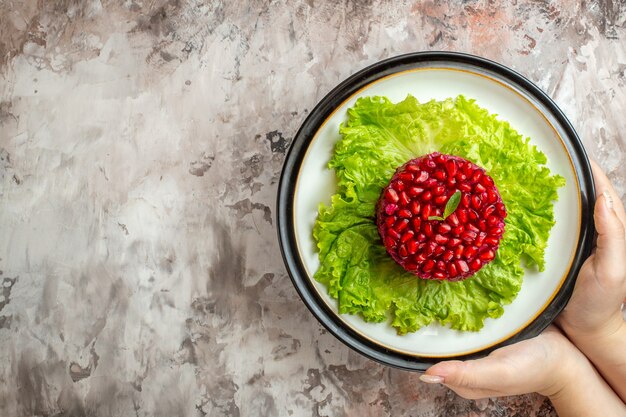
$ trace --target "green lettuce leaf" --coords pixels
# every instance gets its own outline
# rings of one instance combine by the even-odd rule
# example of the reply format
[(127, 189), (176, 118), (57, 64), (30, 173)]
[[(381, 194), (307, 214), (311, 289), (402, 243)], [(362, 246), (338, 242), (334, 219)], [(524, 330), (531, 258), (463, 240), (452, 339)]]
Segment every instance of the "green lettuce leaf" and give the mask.
[[(420, 103), (411, 95), (401, 102), (393, 103), (385, 97), (367, 97), (359, 99), (348, 112), (348, 119), (340, 128), (341, 138), (328, 165), (337, 174), (338, 192), (332, 198), (330, 207), (321, 204), (313, 233), (319, 252), (320, 266), (314, 278), (324, 284), (333, 298), (337, 299), (340, 314), (360, 314), (366, 321), (377, 322), (388, 320), (400, 335), (416, 330), (435, 321), (459, 330), (478, 331), (487, 317), (497, 318), (503, 314), (503, 306), (510, 303), (520, 291), (524, 274), (522, 264), (542, 270), (545, 266), (544, 254), (550, 230), (554, 224), (553, 203), (558, 197), (557, 189), (565, 184), (563, 177), (552, 175), (545, 166), (546, 156), (510, 126), (463, 96), (452, 99)], [(434, 151), (461, 156), (486, 169), (497, 185), (508, 212), (505, 231), (495, 259), (472, 277), (460, 282), (443, 282), (419, 279), (403, 270), (386, 252), (380, 240), (375, 223), (375, 206), (382, 189), (386, 186), (397, 168), (409, 160)]]

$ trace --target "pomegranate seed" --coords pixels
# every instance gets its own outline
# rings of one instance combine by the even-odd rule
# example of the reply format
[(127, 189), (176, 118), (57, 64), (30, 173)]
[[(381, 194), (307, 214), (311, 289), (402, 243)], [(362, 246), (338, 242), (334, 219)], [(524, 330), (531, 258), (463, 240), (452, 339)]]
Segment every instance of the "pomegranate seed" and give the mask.
[(435, 262), (431, 259), (429, 259), (425, 261), (422, 267), (423, 270), (427, 272), (431, 271), (434, 267), (435, 266)]
[(472, 175), (471, 179), (473, 182), (477, 182), (480, 181), (483, 176), (483, 172), (480, 170), (475, 170), (473, 174)]
[(484, 219), (480, 219), (478, 223), (478, 229), (479, 227), (480, 231), (484, 231), (483, 232), (487, 230), (487, 224), (485, 220)]
[(422, 184), (427, 188), (431, 188), (437, 184), (438, 184), (438, 181), (436, 179), (432, 178), (429, 179)]
[(401, 180), (410, 182), (414, 181), (414, 176), (412, 173), (408, 172), (404, 171), (406, 172), (399, 173), (398, 176)]
[(445, 262), (449, 262), (454, 256), (454, 254), (452, 251), (448, 250), (446, 250), (442, 257), (442, 258)]
[(459, 220), (456, 214), (454, 213), (452, 213), (447, 219), (448, 224), (449, 224), (452, 226), (458, 226), (459, 224)]
[(487, 218), (496, 210), (495, 205), (489, 205), (484, 209), (483, 214), (484, 217)]
[(408, 262), (405, 265), (407, 270), (417, 270), (418, 266), (416, 263)]
[(417, 241), (421, 243), (426, 241), (427, 239), (426, 235), (423, 233), (419, 233), (417, 236)]
[(397, 181), (394, 187), (396, 191), (403, 191), (405, 189), (405, 185), (403, 181), (399, 180), (400, 181)]
[(431, 214), (431, 208), (433, 207), (428, 204), (427, 204), (423, 207), (422, 212), (422, 219), (426, 221)]
[(496, 210), (501, 217), (505, 217), (506, 215), (506, 210), (503, 203), (499, 202), (500, 203), (496, 203)]
[(449, 177), (453, 177), (456, 175), (457, 169), (457, 165), (455, 161), (453, 160), (448, 160), (445, 165), (446, 166), (446, 170), (448, 174)]
[(398, 254), (399, 252), (400, 256), (404, 258), (408, 256), (408, 252), (406, 247), (405, 245), (401, 245), (398, 249)]
[(486, 189), (481, 183), (477, 183), (474, 187), (474, 192), (478, 193), (482, 193), (486, 191)]
[(445, 187), (440, 185), (433, 188), (432, 191), (435, 196), (441, 195), (445, 193), (446, 189)]
[(440, 260), (436, 262), (436, 265), (437, 269), (446, 271), (445, 270), (446, 268), (446, 265), (444, 261), (442, 260)]
[(421, 197), (423, 201), (430, 201), (432, 199), (432, 195), (431, 191), (425, 191), (422, 195)]
[(396, 218), (395, 216), (389, 216), (391, 217), (387, 217), (386, 221), (385, 219), (385, 224), (387, 227), (391, 227), (395, 224)]
[(474, 169), (473, 165), (470, 163), (464, 163), (462, 167), (461, 168), (464, 174), (469, 177), (472, 173), (473, 173)]
[(433, 230), (432, 223), (427, 223), (423, 225), (423, 229), (422, 230), (424, 234), (428, 237), (434, 236), (433, 235)]
[(437, 165), (436, 164), (432, 159), (426, 159), (424, 163), (424, 167), (428, 169), (432, 169), (436, 168)]
[(452, 229), (450, 225), (445, 223), (441, 223), (438, 227), (438, 232), (444, 234), (449, 233), (451, 230)]
[(415, 200), (410, 203), (409, 208), (413, 215), (418, 215), (421, 209), (421, 207), (418, 201)]
[(468, 219), (468, 214), (467, 210), (461, 209), (460, 209), (456, 211), (459, 221), (463, 224), (467, 223)]
[(396, 246), (396, 242), (393, 238), (389, 237), (388, 236), (385, 240), (385, 246), (390, 247), (394, 247)]
[(478, 227), (477, 227), (473, 224), (469, 223), (466, 229), (472, 231), (476, 233), (479, 233), (480, 231)]
[(478, 250), (478, 248), (474, 246), (468, 246), (465, 250), (463, 254), (464, 257), (468, 259), (472, 258), (477, 254)]
[(447, 176), (445, 172), (441, 170), (436, 170), (432, 175), (433, 177), (441, 181), (445, 181), (447, 178)]
[(463, 273), (465, 273), (469, 271), (469, 268), (467, 264), (464, 260), (460, 259), (457, 259), (455, 263), (458, 269), (459, 270)]
[(461, 239), (455, 238), (450, 238), (448, 246), (452, 248), (453, 248), (457, 246), (462, 242)]
[(444, 253), (446, 249), (442, 246), (438, 246), (435, 248), (434, 255), (437, 256), (438, 256)]
[(409, 196), (414, 197), (418, 196), (420, 194), (424, 191), (424, 189), (419, 187), (410, 187), (408, 190), (408, 192)]
[(482, 203), (482, 202), (479, 196), (475, 195), (472, 195), (471, 200), (471, 205), (474, 209), (478, 209), (481, 207)]
[(494, 203), (498, 200), (498, 196), (496, 192), (493, 188), (488, 188), (487, 191), (487, 200), (490, 204)]
[(450, 188), (454, 188), (457, 182), (456, 181), (454, 178), (449, 178), (446, 183), (447, 187)]
[(433, 277), (438, 278), (436, 279), (442, 280), (446, 278), (446, 273), (442, 271), (437, 271), (433, 273)]
[(423, 254), (425, 253), (421, 253), (417, 255), (416, 254), (415, 259), (414, 257), (415, 261), (419, 263), (423, 263), (427, 258), (427, 255)]
[(387, 188), (385, 191), (385, 196), (386, 200), (392, 203), (397, 203), (399, 199), (399, 197), (397, 193), (394, 189), (390, 188)]
[(421, 229), (421, 219), (417, 217), (414, 217), (411, 222), (413, 227), (416, 231)]
[(482, 264), (482, 262), (477, 258), (475, 258), (470, 261), (469, 261), (468, 265), (472, 271), (477, 271), (481, 268)]
[(411, 218), (412, 216), (412, 214), (410, 210), (406, 209), (402, 209), (398, 211), (398, 216), (404, 218)]
[(487, 217), (487, 224), (490, 226), (496, 226), (499, 222), (499, 217), (495, 216), (491, 216)]
[(432, 242), (428, 242), (426, 246), (425, 245), (424, 253), (428, 256), (432, 255), (437, 246), (435, 242), (431, 241)]
[(499, 240), (498, 238), (491, 236), (484, 238), (484, 243), (491, 246), (494, 246), (498, 244)]
[(437, 196), (433, 199), (434, 203), (435, 203), (439, 205), (443, 205), (448, 199), (449, 198), (445, 195), (441, 195)]
[(477, 237), (474, 243), (476, 246), (481, 246), (483, 243), (486, 237), (487, 236), (485, 232), (480, 232)]
[(399, 239), (400, 238), (400, 234), (392, 228), (390, 228), (387, 230), (387, 234), (392, 238), (395, 240)]
[(403, 191), (402, 191), (399, 196), (399, 201), (401, 206), (405, 206), (409, 204), (410, 200), (408, 195)]
[(464, 250), (464, 246), (463, 245), (459, 245), (455, 248), (454, 253), (454, 254), (457, 259), (461, 257), (463, 254)]
[(444, 236), (440, 234), (437, 234), (434, 236), (434, 240), (437, 244), (442, 245), (446, 244), (448, 242), (449, 238)]
[(385, 207), (385, 213), (390, 216), (393, 215), (398, 208), (399, 207), (395, 204), (387, 204)]
[(448, 272), (451, 277), (455, 277), (459, 274), (458, 273), (457, 269), (454, 263), (452, 263), (448, 265)]
[(417, 251), (418, 247), (418, 243), (416, 240), (412, 239), (408, 241), (406, 245), (408, 253), (411, 255), (415, 254)]
[(499, 236), (503, 233), (503, 229), (499, 227), (495, 227), (489, 230), (490, 235)]
[(485, 175), (481, 178), (480, 182), (484, 187), (489, 188), (493, 187), (494, 186), (494, 182), (492, 178), (489, 176)]
[(461, 236), (461, 240), (462, 239), (468, 242), (472, 242), (477, 236), (477, 233), (475, 232), (466, 230)]
[(475, 210), (470, 209), (468, 212), (468, 216), (470, 220), (477, 220), (479, 216)]
[(467, 179), (467, 175), (466, 175), (462, 172), (458, 172), (456, 176), (455, 177), (458, 182), (463, 182)]
[(453, 229), (452, 230), (453, 235), (458, 236), (460, 236), (465, 231), (465, 227), (463, 225), (459, 225)]
[(479, 258), (484, 261), (489, 261), (495, 258), (495, 253), (493, 250), (489, 249), (485, 251), (484, 251), (479, 254)]
[(401, 243), (405, 243), (413, 237), (415, 233), (411, 230), (409, 230), (403, 234), (400, 239)]
[(420, 172), (421, 170), (417, 164), (413, 163), (410, 163), (406, 165), (406, 170), (412, 172)]
[(424, 171), (421, 171), (420, 174), (415, 177), (414, 181), (417, 183), (422, 183), (428, 179), (429, 177), (429, 176), (428, 172)]
[[(409, 223), (410, 222), (406, 219), (399, 219), (393, 226), (394, 230), (398, 232), (401, 232), (408, 227)], [(391, 216), (390, 219), (393, 219)]]
[(459, 190), (465, 193), (469, 193), (472, 189), (472, 187), (470, 184), (466, 183), (463, 183), (459, 185)]

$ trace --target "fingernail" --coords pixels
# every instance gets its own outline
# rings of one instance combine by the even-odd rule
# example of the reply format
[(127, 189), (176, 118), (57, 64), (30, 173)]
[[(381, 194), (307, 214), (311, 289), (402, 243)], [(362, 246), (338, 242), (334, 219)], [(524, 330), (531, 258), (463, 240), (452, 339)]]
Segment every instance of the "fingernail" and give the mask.
[(444, 382), (444, 378), (440, 376), (423, 374), (419, 378), (421, 381), (430, 384), (440, 384)]
[(606, 190), (602, 192), (605, 199), (607, 208), (611, 210), (613, 209), (613, 199), (610, 193)]

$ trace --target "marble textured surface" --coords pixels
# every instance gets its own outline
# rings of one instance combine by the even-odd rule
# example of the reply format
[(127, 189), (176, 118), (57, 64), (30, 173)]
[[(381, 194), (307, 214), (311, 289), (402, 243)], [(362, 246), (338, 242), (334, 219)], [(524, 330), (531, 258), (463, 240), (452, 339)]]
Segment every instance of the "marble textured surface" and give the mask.
[(621, 0), (488, 2), (484, 1), (347, 1), (283, 0), (278, 1), (108, 0), (21, 1), (1, 0), (0, 5), (0, 369), (0, 415), (7, 416), (398, 416), (554, 416), (550, 403), (535, 395), (470, 402), (443, 388), (420, 384), (417, 375), (384, 367), (353, 352), (324, 331), (300, 301), (282, 264), (276, 239), (274, 205), (277, 182), (286, 149), (307, 112), (336, 84), (365, 65), (400, 53), (425, 50), (454, 50), (478, 54), (501, 62), (528, 76), (556, 100), (579, 132), (590, 155), (606, 169), (623, 199), (626, 193), (626, 117), (626, 5)]

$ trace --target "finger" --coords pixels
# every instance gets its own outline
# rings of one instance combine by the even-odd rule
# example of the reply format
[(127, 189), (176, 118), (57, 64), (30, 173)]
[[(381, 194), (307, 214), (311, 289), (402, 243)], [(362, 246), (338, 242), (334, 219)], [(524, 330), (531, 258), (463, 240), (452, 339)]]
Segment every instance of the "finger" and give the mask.
[(613, 208), (617, 216), (624, 227), (626, 227), (626, 212), (622, 202), (612, 185), (610, 181), (599, 165), (594, 161), (590, 161), (591, 165), (596, 189), (599, 194), (607, 191), (613, 202)]
[(624, 226), (616, 214), (614, 207), (614, 202), (609, 194), (606, 190), (596, 201), (594, 212), (594, 216), (595, 226), (598, 234), (597, 238), (595, 258), (596, 271), (600, 281), (609, 285), (609, 289), (615, 286), (618, 288), (626, 282), (626, 274), (623, 268), (623, 262), (626, 257), (626, 232)]

